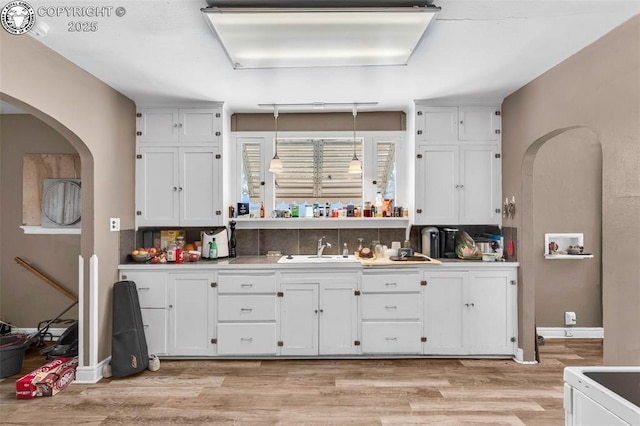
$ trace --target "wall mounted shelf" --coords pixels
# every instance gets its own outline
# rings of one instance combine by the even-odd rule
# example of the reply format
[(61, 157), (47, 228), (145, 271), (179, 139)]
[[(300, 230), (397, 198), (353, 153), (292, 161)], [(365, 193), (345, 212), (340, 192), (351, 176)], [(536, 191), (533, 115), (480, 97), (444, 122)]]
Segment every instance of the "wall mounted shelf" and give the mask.
[(236, 221), (236, 229), (279, 229), (288, 228), (311, 229), (334, 229), (355, 228), (359, 229), (366, 228), (407, 228), (409, 224), (409, 219), (404, 217), (398, 218), (394, 217), (390, 218), (290, 218), (249, 218), (240, 217), (231, 219)]
[[(580, 233), (545, 233), (545, 250), (544, 255), (545, 259), (556, 260), (566, 260), (589, 259), (594, 258), (593, 254), (568, 254), (567, 250), (569, 246), (584, 246), (584, 234)], [(554, 253), (550, 253), (549, 246), (554, 241), (558, 246), (558, 252)]]
[(64, 234), (69, 235), (73, 234), (77, 234), (77, 235), (81, 234), (81, 228), (50, 228), (39, 226), (20, 226), (21, 229), (23, 229), (24, 234), (37, 234), (41, 235)]

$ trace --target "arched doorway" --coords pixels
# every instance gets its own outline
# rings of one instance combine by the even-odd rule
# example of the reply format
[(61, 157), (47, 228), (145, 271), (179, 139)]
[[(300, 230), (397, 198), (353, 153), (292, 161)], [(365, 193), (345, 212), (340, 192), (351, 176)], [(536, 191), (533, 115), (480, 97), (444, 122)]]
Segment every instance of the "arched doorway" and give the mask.
[[(86, 359), (83, 354), (89, 354), (90, 338), (88, 333), (89, 327), (89, 320), (95, 313), (89, 310), (93, 310), (88, 302), (89, 291), (88, 286), (89, 280), (89, 268), (84, 266), (91, 257), (94, 251), (94, 232), (93, 205), (94, 201), (93, 192), (93, 167), (94, 161), (93, 156), (84, 142), (72, 131), (61, 123), (42, 111), (16, 98), (0, 93), (0, 100), (8, 103), (31, 115), (41, 121), (60, 134), (79, 154), (81, 163), (82, 199), (82, 220), (80, 240), (80, 254), (83, 260), (79, 266), (80, 257), (74, 266), (76, 271), (83, 271), (72, 275), (78, 276), (78, 283), (83, 286), (78, 288), (80, 331), (79, 337), (81, 361), (83, 366), (82, 358)], [(55, 246), (50, 248), (55, 251)]]
[[(581, 317), (586, 325), (601, 324), (602, 320), (601, 240), (602, 206), (602, 149), (597, 135), (590, 129), (584, 126), (569, 126), (552, 131), (533, 142), (525, 153), (522, 164), (522, 195), (521, 208), (522, 232), (520, 242), (521, 282), (520, 311), (522, 344), (526, 360), (534, 359), (535, 342), (530, 330), (537, 325), (537, 317), (544, 315), (545, 326), (564, 327), (563, 311), (582, 310), (590, 313)], [(543, 260), (544, 232), (584, 232), (589, 243), (588, 250), (597, 252), (597, 257), (586, 264), (578, 264), (579, 260), (559, 261)], [(555, 209), (562, 212), (573, 212), (562, 217), (553, 214)], [(594, 194), (585, 193), (585, 188), (595, 188)], [(586, 169), (590, 175), (584, 176)]]

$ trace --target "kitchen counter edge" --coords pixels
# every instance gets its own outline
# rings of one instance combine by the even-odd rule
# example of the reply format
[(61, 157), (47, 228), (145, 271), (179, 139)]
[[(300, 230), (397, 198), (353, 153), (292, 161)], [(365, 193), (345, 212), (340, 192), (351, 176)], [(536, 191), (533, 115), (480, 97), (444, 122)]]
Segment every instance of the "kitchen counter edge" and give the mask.
[(289, 270), (330, 269), (361, 270), (421, 268), (438, 269), (496, 269), (518, 267), (520, 262), (490, 262), (441, 259), (443, 264), (409, 264), (364, 266), (359, 263), (327, 263), (281, 264), (277, 263), (279, 257), (259, 256), (240, 256), (242, 257), (219, 259), (214, 261), (208, 260), (193, 263), (187, 262), (181, 264), (173, 263), (160, 264), (138, 263), (123, 263), (118, 266), (118, 270), (158, 270), (184, 271), (207, 270), (235, 270), (240, 269), (251, 270), (266, 269)]

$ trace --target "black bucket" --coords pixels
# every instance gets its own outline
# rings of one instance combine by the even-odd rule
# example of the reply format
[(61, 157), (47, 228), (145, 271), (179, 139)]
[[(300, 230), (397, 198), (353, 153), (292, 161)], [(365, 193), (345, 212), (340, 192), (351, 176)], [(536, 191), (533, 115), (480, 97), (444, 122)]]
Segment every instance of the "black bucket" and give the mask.
[(24, 356), (26, 351), (29, 346), (28, 336), (25, 334), (11, 334), (13, 335), (0, 336), (0, 378), (5, 378), (13, 375), (19, 373), (23, 366)]

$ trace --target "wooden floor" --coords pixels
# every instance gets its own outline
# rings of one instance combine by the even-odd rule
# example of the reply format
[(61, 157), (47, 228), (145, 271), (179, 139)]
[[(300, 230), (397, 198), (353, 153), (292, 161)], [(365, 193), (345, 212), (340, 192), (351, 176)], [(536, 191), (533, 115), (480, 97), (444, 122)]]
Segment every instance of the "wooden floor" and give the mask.
[(189, 361), (162, 360), (160, 370), (120, 379), (104, 379), (93, 385), (73, 384), (55, 396), (24, 400), (15, 400), (15, 379), (42, 364), (42, 356), (35, 350), (29, 351), (22, 374), (0, 380), (0, 424), (122, 424), (160, 424), (317, 425), (383, 425), (400, 424), (445, 425), (481, 424), (494, 425), (562, 425), (564, 421), (562, 379), (564, 366), (602, 365), (602, 341), (598, 339), (547, 339), (546, 344), (540, 347), (541, 363), (534, 365), (521, 365), (509, 360), (420, 359), (416, 360), (318, 360), (234, 361), (215, 360)]

